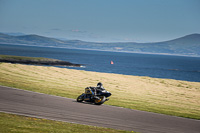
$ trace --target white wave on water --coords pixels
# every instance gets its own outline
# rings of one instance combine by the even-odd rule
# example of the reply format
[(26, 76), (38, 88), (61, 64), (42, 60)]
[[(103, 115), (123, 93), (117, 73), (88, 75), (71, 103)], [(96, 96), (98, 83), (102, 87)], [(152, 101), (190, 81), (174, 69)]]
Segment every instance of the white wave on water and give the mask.
[(83, 65), (79, 66), (82, 68), (86, 68), (86, 66), (81, 66)]

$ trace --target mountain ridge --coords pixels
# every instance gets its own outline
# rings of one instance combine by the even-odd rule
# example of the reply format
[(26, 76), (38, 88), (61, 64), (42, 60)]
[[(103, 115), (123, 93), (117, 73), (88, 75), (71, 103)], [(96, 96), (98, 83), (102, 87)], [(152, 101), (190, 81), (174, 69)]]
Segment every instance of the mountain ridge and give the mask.
[(16, 36), (0, 33), (0, 44), (8, 44), (23, 45), (38, 46), (53, 47), (72, 48), (96, 50), (102, 50), (120, 52), (124, 52), (143, 53), (162, 54), (183, 55), (196, 56), (200, 56), (200, 34), (197, 33), (188, 35), (174, 39), (166, 41), (160, 42), (142, 43), (132, 42), (119, 42), (107, 43), (89, 42), (78, 40), (62, 40), (54, 38), (42, 36), (34, 34), (28, 35), (24, 35)]

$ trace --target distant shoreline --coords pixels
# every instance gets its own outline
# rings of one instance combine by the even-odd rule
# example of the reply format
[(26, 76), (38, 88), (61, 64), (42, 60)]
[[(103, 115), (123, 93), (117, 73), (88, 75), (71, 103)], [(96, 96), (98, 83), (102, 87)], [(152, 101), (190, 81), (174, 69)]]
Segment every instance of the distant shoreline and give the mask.
[(108, 50), (101, 50), (97, 49), (83, 48), (64, 47), (48, 46), (39, 46), (35, 45), (19, 44), (14, 44), (6, 43), (8, 44), (3, 43), (5, 44), (0, 43), (0, 45), (9, 45), (24, 46), (37, 47), (41, 47), (46, 48), (44, 47), (53, 48), (60, 48), (79, 50), (84, 50), (93, 51), (97, 51), (112, 52), (127, 53), (139, 54), (143, 54), (158, 55), (173, 56), (178, 56), (191, 57), (195, 57), (199, 58), (200, 56), (200, 55), (191, 55), (185, 54), (187, 55), (182, 54), (178, 54), (162, 53), (158, 53), (144, 52), (140, 52), (124, 51), (119, 51), (115, 50), (117, 51), (113, 50), (114, 51)]
[(57, 66), (66, 66), (77, 67), (81, 67), (81, 64), (74, 64), (66, 61), (62, 61), (60, 60), (47, 58), (37, 57), (32, 57), (18, 56), (4, 55), (0, 55), (0, 62), (8, 63), (19, 64), (35, 65), (42, 65)]

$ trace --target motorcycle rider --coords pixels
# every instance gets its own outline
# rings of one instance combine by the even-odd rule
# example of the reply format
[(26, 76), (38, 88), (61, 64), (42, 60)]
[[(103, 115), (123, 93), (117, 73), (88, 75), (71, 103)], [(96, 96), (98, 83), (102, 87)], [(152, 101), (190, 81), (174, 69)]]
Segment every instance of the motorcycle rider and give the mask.
[(100, 81), (97, 85), (96, 89), (102, 90), (106, 89), (103, 87), (103, 85)]
[(105, 88), (104, 88), (102, 83), (100, 81), (98, 84), (97, 82), (97, 87), (94, 87), (94, 92), (93, 97), (99, 99), (96, 95), (97, 95), (97, 91), (100, 90), (105, 90)]

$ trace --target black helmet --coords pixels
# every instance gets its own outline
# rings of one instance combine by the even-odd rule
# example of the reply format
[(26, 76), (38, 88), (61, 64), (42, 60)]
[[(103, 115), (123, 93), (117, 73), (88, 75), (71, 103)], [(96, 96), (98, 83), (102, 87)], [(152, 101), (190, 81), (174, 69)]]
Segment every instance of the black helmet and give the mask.
[(100, 86), (100, 87), (104, 85), (100, 82), (96, 85), (99, 86)]

